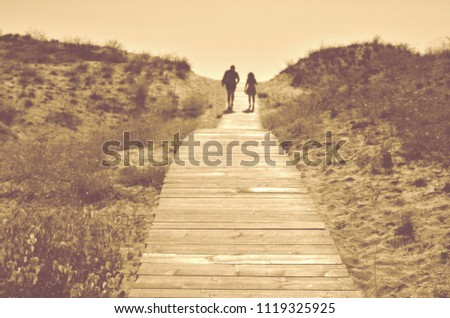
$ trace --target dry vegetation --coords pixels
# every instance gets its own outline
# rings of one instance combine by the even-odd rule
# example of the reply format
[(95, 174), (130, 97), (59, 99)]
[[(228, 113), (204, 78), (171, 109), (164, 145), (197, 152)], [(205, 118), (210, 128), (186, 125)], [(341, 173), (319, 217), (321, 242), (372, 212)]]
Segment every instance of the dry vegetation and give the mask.
[[(348, 140), (341, 153), (348, 162), (348, 167), (339, 165), (314, 167), (297, 166), (305, 181), (312, 189), (324, 218), (334, 237), (344, 261), (351, 271), (357, 285), (368, 297), (448, 297), (450, 292), (449, 271), (450, 260), (449, 199), (450, 110), (449, 105), (450, 71), (450, 53), (448, 43), (426, 54), (417, 54), (405, 46), (385, 44), (376, 39), (372, 42), (320, 49), (287, 68), (273, 80), (261, 86), (260, 100), (264, 105), (263, 120), (266, 127), (273, 130), (280, 140), (294, 140), (294, 145), (289, 152), (299, 148), (301, 144), (312, 138), (323, 142), (326, 129), (333, 131), (335, 138)], [(324, 157), (324, 151), (318, 150), (315, 155)]]
[(179, 130), (182, 136), (198, 127), (215, 125), (217, 108), (222, 107), (218, 93), (221, 87), (218, 82), (200, 77), (191, 72), (189, 63), (185, 59), (126, 53), (116, 41), (103, 46), (75, 41), (65, 43), (36, 36), (2, 35), (0, 39), (0, 140), (2, 147), (0, 177), (0, 243), (0, 296), (31, 297), (98, 297), (125, 296), (128, 283), (133, 280), (140, 251), (144, 247), (146, 225), (152, 216), (151, 210), (164, 178), (166, 167), (152, 167), (102, 168), (99, 163), (103, 159), (101, 144), (110, 139), (122, 140), (122, 131), (131, 131), (133, 139), (158, 141), (171, 138)]

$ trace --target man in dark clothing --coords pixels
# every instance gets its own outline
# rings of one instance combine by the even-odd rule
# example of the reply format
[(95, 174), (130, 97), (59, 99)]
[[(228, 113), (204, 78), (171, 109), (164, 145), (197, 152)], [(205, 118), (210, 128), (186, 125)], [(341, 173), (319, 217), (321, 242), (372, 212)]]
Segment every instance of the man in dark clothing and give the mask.
[(227, 91), (227, 94), (228, 110), (230, 113), (233, 109), (234, 97), (234, 91), (235, 93), (237, 82), (238, 84), (240, 80), (239, 75), (235, 70), (235, 66), (233, 65), (232, 65), (229, 70), (226, 71), (223, 77), (222, 82), (222, 86), (226, 85), (225, 86)]

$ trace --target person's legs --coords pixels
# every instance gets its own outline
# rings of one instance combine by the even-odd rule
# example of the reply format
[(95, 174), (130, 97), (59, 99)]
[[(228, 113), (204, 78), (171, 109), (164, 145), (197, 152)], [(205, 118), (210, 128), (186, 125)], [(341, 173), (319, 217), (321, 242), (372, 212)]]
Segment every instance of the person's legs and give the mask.
[(250, 93), (248, 96), (249, 108), (248, 108), (250, 111), (251, 107), (251, 96)]
[(251, 95), (252, 103), (252, 111), (254, 111), (255, 103), (255, 94), (253, 94)]
[(234, 104), (234, 92), (236, 91), (232, 90), (231, 93), (231, 104), (230, 108), (232, 109)]
[(227, 99), (228, 107), (230, 110), (231, 106), (231, 91), (229, 90), (227, 90)]

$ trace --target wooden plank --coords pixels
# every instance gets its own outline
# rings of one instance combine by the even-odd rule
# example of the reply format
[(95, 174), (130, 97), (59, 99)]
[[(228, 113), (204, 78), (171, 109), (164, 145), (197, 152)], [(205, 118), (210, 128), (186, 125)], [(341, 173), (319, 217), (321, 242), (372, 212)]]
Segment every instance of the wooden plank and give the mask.
[(277, 255), (279, 254), (270, 255), (266, 254), (262, 255), (254, 255), (250, 254), (242, 255), (196, 255), (174, 254), (144, 253), (141, 260), (142, 263), (148, 262), (153, 263), (177, 263), (200, 264), (253, 264), (258, 265), (287, 264), (292, 265), (299, 264), (342, 264), (341, 259), (339, 255), (333, 254), (329, 254), (325, 255), (321, 254), (305, 255)]
[[(311, 203), (295, 204), (289, 204), (281, 201), (276, 204), (270, 204), (270, 209), (263, 203), (254, 203), (246, 205), (244, 202), (207, 202), (211, 199), (205, 198), (206, 203), (193, 203), (189, 202), (190, 198), (160, 198), (166, 200), (165, 202), (161, 202), (158, 207), (159, 210), (167, 209), (168, 210), (172, 209), (173, 210), (177, 209), (181, 211), (188, 211), (193, 209), (197, 210), (200, 209), (210, 209), (214, 213), (224, 213), (228, 210), (236, 211), (248, 209), (248, 211), (253, 211), (257, 210), (269, 212), (269, 211), (273, 213), (275, 218), (277, 212), (288, 212), (297, 208), (300, 211), (316, 211), (316, 206)], [(186, 199), (188, 202), (182, 203), (170, 202), (171, 199)]]
[(224, 205), (228, 206), (235, 205), (246, 207), (263, 206), (272, 208), (281, 207), (310, 206), (312, 206), (314, 202), (311, 197), (306, 197), (300, 198), (297, 196), (290, 198), (282, 198), (274, 196), (275, 197), (263, 197), (253, 200), (244, 200), (240, 198), (229, 197), (225, 198), (216, 197), (206, 198), (166, 198), (162, 197), (159, 201), (159, 206), (170, 205), (176, 205), (179, 207), (185, 206), (196, 207), (196, 205), (203, 206), (213, 206), (217, 205), (220, 206)]
[(226, 245), (204, 244), (199, 245), (183, 244), (176, 245), (156, 244), (151, 243), (147, 245), (145, 252), (147, 253), (170, 254), (183, 254), (206, 255), (244, 255), (248, 254), (255, 255), (269, 254), (276, 255), (309, 255), (313, 254), (320, 255), (338, 254), (335, 246), (331, 244), (327, 245), (271, 245), (267, 244), (253, 245), (242, 245), (234, 244)]
[(199, 183), (192, 179), (192, 182), (186, 182), (186, 179), (182, 180), (172, 180), (174, 179), (163, 182), (166, 187), (170, 186), (172, 188), (235, 188), (289, 188), (289, 187), (293, 188), (308, 189), (299, 185), (297, 186), (290, 182), (282, 182), (274, 180), (268, 181), (244, 181), (236, 182), (229, 180), (223, 180), (211, 181)]
[[(289, 178), (302, 179), (298, 174), (297, 167), (289, 165), (286, 157), (282, 158), (272, 157), (273, 162), (270, 166), (262, 160), (256, 163), (254, 157), (233, 155), (232, 160), (220, 157), (216, 158), (212, 157), (208, 158), (217, 166), (207, 166), (202, 157), (193, 157), (190, 162), (189, 157), (180, 157), (180, 163), (171, 163), (168, 170), (168, 174), (176, 174), (179, 172), (190, 173), (192, 174), (206, 171), (225, 172), (238, 172), (243, 176), (252, 171), (258, 174), (265, 172), (272, 174), (274, 178)], [(277, 173), (278, 169), (282, 171), (282, 175)]]
[(262, 239), (269, 238), (281, 238), (288, 237), (292, 238), (311, 237), (328, 237), (329, 233), (328, 230), (272, 230), (269, 231), (265, 230), (240, 230), (226, 229), (216, 230), (200, 229), (196, 230), (182, 229), (151, 229), (149, 234), (153, 237), (179, 237), (186, 238), (190, 237), (209, 238), (216, 237), (225, 239), (226, 238), (238, 238), (253, 237)]
[[(259, 175), (258, 174), (253, 176), (249, 175), (242, 175), (234, 176), (232, 180), (230, 176), (210, 176), (206, 175), (201, 178), (202, 182), (228, 182), (232, 181), (238, 183), (256, 182), (254, 183), (263, 182), (267, 182), (268, 180), (267, 176)], [(192, 184), (199, 184), (199, 180), (197, 176), (184, 175), (184, 176), (173, 173), (169, 170), (165, 178), (164, 182), (188, 182)], [(271, 182), (279, 182), (277, 183), (286, 182), (297, 182), (297, 184), (302, 184), (303, 180), (299, 177), (286, 177), (284, 176), (272, 175), (270, 179)]]
[(236, 127), (237, 128), (231, 129), (219, 128), (209, 129), (205, 128), (203, 129), (199, 129), (195, 130), (195, 134), (202, 135), (219, 135), (217, 136), (226, 135), (232, 135), (236, 137), (241, 138), (244, 136), (262, 136), (262, 139), (265, 134), (270, 133), (270, 131), (269, 130), (261, 129), (255, 129), (246, 127), (240, 129)]
[(335, 244), (332, 238), (328, 236), (316, 237), (291, 237), (287, 236), (275, 237), (260, 237), (256, 236), (236, 237), (225, 237), (225, 238), (217, 236), (201, 236), (192, 234), (185, 237), (165, 235), (167, 236), (154, 235), (151, 230), (148, 239), (149, 242), (164, 244), (178, 244), (182, 243), (195, 244), (204, 244), (206, 240), (211, 244), (268, 244), (276, 245), (280, 244), (284, 245), (288, 244), (297, 245), (301, 245), (305, 244), (312, 245)]
[(210, 145), (206, 145), (196, 146), (196, 149), (189, 149), (185, 147), (181, 147), (177, 153), (179, 158), (194, 158), (199, 159), (207, 156), (203, 154), (203, 150), (208, 150), (208, 158), (213, 159), (219, 158), (221, 159), (225, 158), (230, 154), (239, 158), (247, 158), (258, 157), (260, 158), (259, 162), (261, 165), (266, 164), (266, 166), (270, 166), (265, 159), (265, 155), (270, 154), (270, 158), (275, 161), (279, 161), (281, 163), (286, 162), (289, 158), (285, 153), (281, 151), (277, 148), (272, 148), (271, 152), (267, 151), (254, 151), (255, 148), (251, 146), (243, 146), (241, 151), (240, 146), (239, 146), (228, 149), (219, 141), (222, 146)]
[[(285, 195), (273, 194), (258, 194), (254, 193), (250, 194), (244, 194), (239, 197), (236, 196), (240, 194), (233, 196), (216, 196), (212, 195), (208, 198), (207, 196), (207, 202), (221, 202), (234, 203), (252, 205), (265, 204), (278, 204), (282, 203), (285, 205), (296, 205), (304, 203), (308, 203), (310, 204), (314, 202), (310, 195), (306, 194), (289, 194)], [(205, 202), (206, 201), (204, 197), (196, 198), (198, 197), (193, 197), (189, 198), (189, 204)], [(184, 198), (172, 198), (165, 201), (172, 202), (183, 201)], [(247, 197), (251, 198), (255, 198), (253, 200), (249, 199), (248, 200), (240, 199)], [(163, 190), (161, 195), (163, 195)]]
[[(172, 171), (179, 176), (185, 176), (196, 177), (201, 176), (210, 177), (208, 176), (215, 177), (213, 176), (219, 177), (234, 176), (242, 178), (255, 176), (255, 170), (251, 167), (246, 167), (241, 169), (221, 169), (223, 170), (215, 169), (203, 169), (205, 170), (197, 169), (179, 169)], [(269, 176), (275, 175), (278, 177), (282, 177), (289, 178), (295, 174), (290, 171), (281, 171), (274, 169), (265, 169), (260, 172), (265, 174), (265, 180)], [(173, 172), (169, 170), (168, 174), (171, 174)]]
[(265, 266), (257, 265), (215, 264), (190, 264), (160, 263), (156, 264), (152, 263), (142, 263), (139, 272), (142, 275), (188, 276), (240, 276), (263, 277), (348, 277), (348, 271), (345, 265), (338, 265), (334, 264), (324, 265), (320, 264), (310, 265), (263, 265)]
[[(274, 172), (279, 169), (285, 172), (287, 171), (293, 174), (298, 171), (296, 167), (289, 164), (290, 160), (288, 156), (270, 153), (270, 158), (266, 158), (264, 153), (242, 153), (238, 152), (209, 155), (207, 157), (201, 154), (192, 154), (180, 152), (176, 158), (181, 160), (173, 161), (170, 167), (171, 171), (185, 169), (189, 171), (193, 170), (198, 171), (216, 169), (220, 171), (233, 169), (238, 171), (251, 169), (257, 171), (261, 171), (265, 170)], [(208, 159), (209, 161), (203, 160)]]
[[(186, 147), (180, 148), (179, 157), (187, 163), (184, 167), (173, 163), (169, 168), (161, 194), (153, 223), (148, 236), (148, 244), (142, 259), (135, 288), (129, 293), (133, 297), (357, 297), (361, 295), (356, 292), (329, 233), (319, 216), (313, 200), (308, 194), (308, 189), (295, 167), (285, 165), (289, 159), (279, 147), (271, 147), (269, 153), (276, 165), (269, 165), (264, 160), (266, 151), (259, 142), (265, 139), (267, 131), (262, 129), (258, 112), (250, 114), (236, 113), (223, 116), (218, 129), (202, 129), (193, 134), (194, 140), (200, 143), (193, 153)], [(212, 140), (218, 141), (224, 149), (222, 156), (208, 156), (211, 160), (220, 159), (221, 163), (215, 167), (209, 166), (201, 161), (198, 167), (190, 159), (202, 159), (203, 145)], [(259, 146), (247, 148), (255, 154), (249, 156), (241, 151), (240, 146), (227, 147), (232, 141), (238, 141), (241, 145), (248, 140), (258, 141)], [(260, 161), (251, 168), (242, 164), (250, 161), (255, 157)], [(236, 103), (244, 102), (247, 97), (238, 91)], [(277, 140), (272, 133), (271, 140)]]
[(174, 276), (169, 279), (165, 276), (147, 276), (143, 275), (138, 278), (136, 282), (136, 288), (179, 289), (230, 289), (234, 290), (245, 289), (268, 290), (354, 290), (352, 279), (348, 277), (261, 277), (257, 279), (250, 277), (244, 277), (222, 276), (218, 277), (208, 276)]
[[(294, 208), (290, 207), (281, 207), (269, 209), (259, 206), (246, 208), (244, 207), (223, 206), (219, 211), (209, 207), (191, 207), (187, 206), (179, 207), (172, 206), (167, 208), (159, 207), (149, 213), (158, 215), (173, 214), (171, 215), (177, 214), (186, 215), (186, 217), (197, 215), (206, 215), (204, 221), (206, 222), (213, 217), (213, 221), (218, 217), (217, 221), (222, 220), (220, 217), (230, 217), (229, 221), (231, 222), (236, 219), (239, 220), (238, 216), (242, 215), (245, 219), (249, 217), (260, 217), (266, 222), (268, 221), (273, 222), (274, 218), (280, 221), (285, 221), (285, 219), (295, 221), (303, 220), (305, 221), (309, 221), (309, 219), (303, 219), (303, 217), (314, 216), (320, 217), (316, 208), (311, 206)], [(222, 221), (228, 221), (228, 219), (226, 219)], [(321, 222), (321, 219), (316, 220)]]
[(160, 211), (162, 213), (157, 213), (154, 222), (167, 222), (171, 221), (182, 222), (252, 222), (256, 220), (260, 223), (265, 222), (272, 223), (275, 217), (278, 222), (314, 221), (321, 221), (321, 217), (316, 213), (284, 213), (272, 212), (266, 213), (250, 212), (234, 213), (230, 211), (222, 211), (222, 213), (209, 213), (209, 211), (205, 211), (197, 210), (188, 212), (184, 209), (177, 212)]
[[(256, 168), (259, 172), (259, 169), (266, 170), (271, 170), (280, 168), (288, 170), (290, 169), (294, 174), (297, 168), (291, 164), (290, 158), (284, 155), (277, 155), (272, 153), (270, 156), (270, 161), (266, 160), (264, 154), (253, 154), (233, 153), (232, 157), (228, 157), (228, 154), (210, 155), (207, 157), (197, 153), (196, 154), (180, 153), (176, 158), (181, 160), (171, 160), (170, 170), (174, 171), (174, 169), (185, 169), (183, 168), (194, 169), (201, 168), (205, 169), (228, 168), (234, 167), (237, 168), (241, 167), (241, 170), (247, 168)], [(210, 163), (208, 163), (203, 159), (209, 159)], [(241, 164), (244, 163), (248, 166), (242, 165)]]
[(168, 186), (169, 185), (175, 187), (182, 187), (191, 186), (191, 188), (200, 187), (206, 187), (210, 185), (217, 187), (301, 187), (306, 188), (306, 187), (303, 181), (299, 179), (298, 180), (280, 179), (276, 179), (265, 180), (261, 179), (257, 180), (245, 179), (237, 179), (235, 180), (231, 178), (208, 178), (202, 179), (201, 183), (197, 182), (200, 180), (194, 178), (188, 177), (182, 177), (178, 176), (176, 177), (170, 177), (165, 179), (164, 185)]
[(176, 178), (184, 178), (197, 179), (194, 182), (198, 183), (202, 178), (206, 178), (205, 180), (211, 179), (213, 178), (227, 180), (259, 180), (265, 180), (275, 178), (286, 179), (290, 179), (291, 174), (290, 172), (278, 173), (267, 170), (257, 173), (253, 170), (246, 171), (246, 170), (239, 171), (235, 170), (225, 171), (218, 171), (210, 170), (200, 171), (194, 170), (190, 171), (186, 169), (181, 169), (178, 171), (174, 171), (168, 170), (167, 177), (171, 178), (172, 174), (176, 174)]
[[(180, 163), (171, 163), (168, 170), (167, 174), (177, 174), (179, 170), (183, 173), (196, 173), (212, 171), (217, 172), (229, 172), (227, 173), (235, 172), (241, 175), (248, 172), (252, 171), (256, 174), (269, 173), (274, 177), (283, 178), (290, 178), (289, 174), (294, 178), (300, 179), (297, 168), (291, 165), (287, 158), (280, 159), (272, 158), (273, 162), (272, 166), (268, 166), (262, 159), (257, 163), (253, 157), (245, 156), (239, 156), (233, 155), (233, 160), (228, 159), (220, 157), (210, 157), (209, 159), (214, 166), (207, 166), (202, 157), (193, 157), (190, 162), (189, 157), (180, 157)], [(277, 170), (282, 168), (283, 174), (279, 175), (275, 170)]]
[[(222, 198), (253, 199), (257, 200), (261, 198), (286, 199), (294, 198), (298, 199), (300, 196), (300, 194), (290, 193), (238, 193), (232, 191), (216, 191), (216, 194), (213, 188), (208, 191), (182, 191), (175, 189), (168, 191), (162, 191), (159, 198)], [(312, 201), (312, 199), (307, 194), (303, 194), (304, 199)], [(243, 202), (245, 205), (245, 200)]]
[(285, 155), (284, 150), (277, 144), (265, 149), (260, 143), (265, 142), (261, 139), (245, 140), (235, 140), (231, 141), (217, 138), (218, 139), (195, 139), (191, 147), (187, 141), (186, 144), (180, 146), (177, 153), (184, 155), (192, 155), (196, 154), (201, 155), (204, 150), (208, 151), (208, 156), (211, 158), (216, 156), (219, 157), (229, 154), (241, 154), (245, 156), (252, 156), (256, 154), (260, 155), (260, 156), (263, 161), (264, 156), (269, 154), (275, 156), (281, 156)]
[(155, 213), (159, 215), (172, 213), (193, 214), (199, 213), (204, 214), (208, 214), (212, 217), (222, 215), (230, 215), (232, 218), (234, 214), (246, 216), (252, 215), (257, 216), (265, 216), (270, 217), (272, 222), (275, 217), (278, 221), (278, 216), (283, 216), (292, 215), (293, 220), (301, 215), (310, 214), (318, 215), (317, 210), (314, 206), (310, 205), (306, 206), (305, 205), (299, 206), (274, 206), (270, 208), (263, 206), (249, 206), (251, 207), (227, 205), (222, 206), (220, 210), (217, 210), (207, 206), (184, 206), (163, 207), (164, 205), (158, 207)]
[(278, 229), (288, 230), (325, 229), (325, 226), (323, 222), (266, 222), (261, 223), (257, 222), (246, 222), (248, 223), (240, 222), (162, 222), (158, 220), (155, 220), (152, 225), (152, 229), (232, 229), (236, 230), (251, 229), (267, 230)]
[[(264, 212), (272, 212), (275, 218), (277, 212), (290, 212), (291, 210), (306, 211), (317, 211), (316, 207), (312, 203), (308, 204), (307, 203), (294, 205), (280, 203), (276, 204), (271, 204), (270, 209), (263, 204), (255, 204), (247, 205), (240, 203), (227, 202), (219, 203), (211, 203), (205, 202), (204, 204), (198, 203), (196, 204), (187, 202), (183, 204), (177, 204), (174, 202), (165, 202), (158, 205), (158, 210), (178, 210), (184, 212), (203, 210), (210, 209), (212, 214), (219, 213), (226, 213), (226, 211), (241, 211), (247, 208), (249, 212), (259, 211)], [(163, 198), (169, 200), (172, 198)], [(206, 197), (204, 201), (208, 200)], [(178, 197), (173, 199), (179, 199)]]
[(205, 187), (200, 188), (200, 187), (193, 188), (189, 187), (179, 188), (168, 187), (163, 190), (165, 195), (172, 194), (184, 194), (188, 196), (195, 195), (207, 195), (213, 197), (216, 195), (238, 195), (236, 194), (245, 195), (257, 194), (270, 195), (290, 194), (296, 197), (304, 197), (302, 196), (296, 196), (296, 194), (308, 194), (308, 188), (292, 187), (287, 187), (283, 188), (279, 187), (220, 187), (217, 188)]
[(246, 289), (236, 290), (227, 290), (197, 289), (193, 290), (187, 289), (150, 289), (143, 288), (139, 289), (132, 289), (130, 292), (129, 297), (134, 298), (358, 298), (362, 296), (358, 291), (350, 290), (346, 291), (326, 290), (307, 290), (251, 290)]

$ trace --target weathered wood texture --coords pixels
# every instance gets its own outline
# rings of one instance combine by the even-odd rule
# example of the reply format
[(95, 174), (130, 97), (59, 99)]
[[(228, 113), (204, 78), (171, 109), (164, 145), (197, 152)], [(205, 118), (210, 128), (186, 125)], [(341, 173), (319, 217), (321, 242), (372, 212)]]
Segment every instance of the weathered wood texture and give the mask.
[[(346, 268), (337, 252), (334, 242), (316, 210), (314, 203), (308, 193), (308, 185), (303, 183), (295, 167), (285, 165), (289, 159), (275, 146), (267, 152), (261, 144), (268, 132), (262, 128), (257, 106), (255, 113), (243, 113), (247, 103), (246, 97), (241, 90), (236, 95), (236, 113), (224, 115), (217, 129), (200, 129), (194, 132), (194, 139), (201, 142), (192, 152), (182, 147), (179, 153), (181, 159), (187, 162), (185, 166), (172, 165), (166, 177), (153, 223), (149, 232), (147, 248), (143, 256), (136, 283), (129, 296), (134, 297), (359, 297)], [(209, 156), (210, 162), (217, 159), (222, 161), (214, 166), (205, 164), (203, 146), (210, 141), (223, 145), (223, 155)], [(236, 146), (226, 149), (230, 143), (258, 142), (258, 146), (248, 147), (254, 153), (250, 157)], [(253, 166), (242, 165), (242, 161), (250, 161), (258, 155), (260, 160)], [(266, 154), (270, 154), (271, 164), (265, 161)], [(195, 159), (200, 161), (198, 166), (188, 160)], [(214, 146), (209, 151), (217, 150)], [(269, 134), (275, 142), (275, 137)]]

